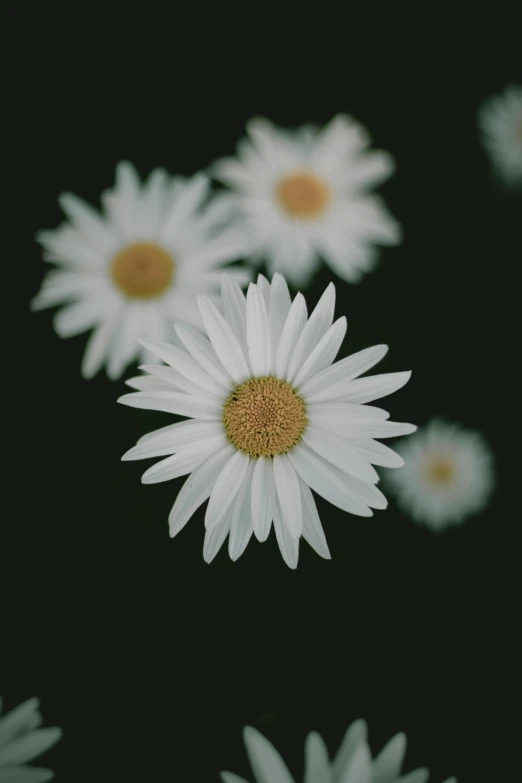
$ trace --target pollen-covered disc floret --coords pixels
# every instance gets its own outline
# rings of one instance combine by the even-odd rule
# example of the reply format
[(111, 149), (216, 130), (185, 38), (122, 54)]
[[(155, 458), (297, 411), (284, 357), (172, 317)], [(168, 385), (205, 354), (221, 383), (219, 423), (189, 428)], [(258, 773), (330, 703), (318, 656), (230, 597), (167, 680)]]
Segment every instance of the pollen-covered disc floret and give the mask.
[[(31, 304), (34, 310), (60, 306), (53, 323), (60, 337), (69, 337), (91, 330), (82, 365), (82, 374), (89, 379), (105, 365), (110, 379), (119, 377), (127, 365), (139, 358), (143, 361), (152, 360), (151, 354), (139, 344), (138, 337), (165, 340), (174, 318), (202, 327), (195, 298), (198, 293), (215, 294), (219, 287), (219, 273), (223, 265), (244, 255), (245, 246), (244, 237), (231, 228), (223, 228), (222, 207), (209, 199), (210, 181), (205, 175), (199, 174), (189, 179), (171, 177), (162, 169), (155, 169), (143, 184), (132, 165), (124, 162), (117, 166), (115, 186), (102, 195), (103, 215), (72, 194), (63, 194), (59, 201), (69, 220), (56, 230), (40, 232), (38, 239), (44, 249), (44, 258), (59, 267), (46, 274), (40, 291)], [(229, 271), (243, 286), (252, 276), (247, 270), (236, 266)]]
[(163, 458), (143, 474), (143, 483), (154, 483), (190, 474), (176, 499), (169, 518), (171, 537), (179, 533), (199, 506), (209, 499), (205, 514), (204, 560), (211, 562), (228, 536), (230, 557), (235, 560), (242, 554), (252, 535), (265, 542), (273, 526), (283, 558), (291, 568), (297, 567), (300, 537), (304, 538), (322, 558), (331, 557), (311, 489), (346, 512), (368, 517), (388, 503), (376, 484), (380, 478), (373, 466), (401, 467), (403, 459), (376, 439), (402, 435), (415, 431), (414, 425), (388, 421), (388, 411), (366, 404), (401, 388), (410, 377), (409, 371), (359, 378), (385, 355), (387, 346), (375, 346), (335, 362), (347, 328), (344, 315), (334, 321), (335, 287), (330, 284), (309, 316), (302, 293), (292, 301), (285, 279), (277, 273), (270, 284), (263, 276), (249, 286), (246, 298), (233, 279), (223, 274), (219, 307), (206, 296), (197, 297), (204, 333), (188, 325), (176, 324), (175, 342), (142, 340), (143, 346), (165, 362), (165, 366), (145, 365), (146, 374), (127, 381), (136, 391), (121, 398), (126, 405), (189, 417), (143, 437), (123, 459)]
[(296, 287), (302, 287), (308, 283), (322, 260), (343, 280), (354, 284), (375, 267), (377, 260), (377, 246), (395, 245), (401, 241), (401, 229), (380, 198), (373, 194), (374, 189), (393, 173), (394, 161), (387, 152), (370, 149), (370, 138), (364, 129), (348, 115), (337, 115), (323, 128), (303, 127), (290, 131), (277, 128), (264, 118), (255, 118), (247, 123), (247, 137), (238, 144), (237, 158), (222, 158), (213, 165), (212, 174), (230, 189), (216, 197), (228, 211), (231, 224), (243, 230), (249, 245), (248, 255), (253, 263), (266, 262), (270, 273), (280, 272)]
[[(398, 733), (387, 742), (377, 755), (373, 758), (369, 742), (367, 726), (364, 720), (356, 720), (348, 728), (335, 756), (331, 759), (327, 748), (321, 736), (316, 732), (308, 733), (305, 744), (305, 765), (304, 780), (308, 783), (366, 783), (372, 781), (382, 783), (426, 783), (429, 776), (428, 769), (420, 768), (403, 775), (402, 770), (406, 753), (407, 741), (404, 733)], [(243, 737), (254, 774), (255, 783), (294, 783), (294, 779), (281, 755), (262, 734), (252, 727), (246, 726), (243, 732)], [(222, 783), (248, 783), (244, 779), (230, 772), (221, 772)], [(457, 783), (456, 778), (446, 779), (445, 783)]]
[(236, 388), (227, 400), (224, 407), (224, 421), (226, 434), (233, 445), (253, 458), (262, 457), (273, 457), (287, 452), (299, 442), (306, 425), (305, 407), (303, 401), (287, 382), (272, 377), (252, 378)]

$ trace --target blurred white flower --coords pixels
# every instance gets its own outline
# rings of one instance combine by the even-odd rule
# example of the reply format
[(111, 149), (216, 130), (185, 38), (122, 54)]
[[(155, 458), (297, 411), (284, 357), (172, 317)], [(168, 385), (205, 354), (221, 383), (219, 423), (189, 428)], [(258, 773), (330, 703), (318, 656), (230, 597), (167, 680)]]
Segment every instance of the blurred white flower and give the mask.
[(218, 160), (212, 167), (213, 176), (233, 190), (217, 197), (230, 212), (238, 226), (242, 226), (251, 244), (251, 260), (266, 261), (269, 273), (281, 272), (293, 286), (299, 287), (308, 283), (322, 258), (339, 278), (352, 283), (358, 282), (364, 273), (373, 269), (377, 256), (375, 245), (393, 245), (401, 241), (401, 229), (378, 197), (369, 193), (373, 187), (389, 177), (394, 168), (393, 159), (387, 152), (366, 150), (370, 140), (365, 130), (350, 117), (338, 114), (324, 129), (306, 126), (294, 132), (280, 130), (264, 119), (253, 119), (246, 125), (250, 139), (244, 139), (238, 144), (237, 157)]
[[(334, 759), (330, 760), (326, 746), (319, 734), (315, 732), (309, 733), (305, 745), (305, 762), (304, 783), (425, 783), (429, 777), (429, 771), (423, 767), (401, 776), (401, 770), (406, 750), (406, 738), (404, 734), (397, 734), (388, 742), (377, 757), (373, 760), (367, 740), (367, 728), (364, 721), (358, 719), (349, 727)], [(245, 727), (243, 735), (250, 763), (257, 783), (295, 783), (293, 778), (279, 753), (263, 735), (253, 728)], [(230, 772), (221, 772), (222, 783), (247, 783), (244, 779)], [(454, 777), (444, 783), (458, 783)]]
[[(45, 250), (44, 258), (56, 264), (60, 269), (46, 273), (41, 290), (31, 304), (35, 310), (64, 304), (54, 319), (55, 330), (63, 338), (93, 329), (83, 358), (82, 371), (85, 378), (91, 378), (105, 363), (109, 377), (118, 378), (126, 366), (140, 356), (147, 357), (137, 342), (138, 335), (161, 340), (166, 336), (174, 318), (199, 323), (195, 298), (198, 293), (213, 293), (218, 289), (222, 264), (242, 256), (243, 246), (235, 232), (218, 228), (222, 221), (221, 206), (212, 202), (206, 203), (209, 190), (209, 179), (201, 173), (187, 180), (180, 177), (170, 178), (162, 168), (154, 170), (145, 184), (141, 184), (133, 166), (123, 161), (117, 168), (115, 187), (102, 195), (103, 216), (72, 194), (61, 195), (60, 202), (70, 221), (54, 231), (41, 231), (37, 238)], [(244, 269), (232, 268), (228, 272), (244, 285), (251, 277)]]
[[(0, 719), (0, 783), (43, 783), (54, 778), (54, 774), (51, 770), (24, 765), (43, 754), (61, 739), (62, 733), (61, 729), (56, 727), (41, 729), (42, 717), (38, 710), (39, 701), (33, 698), (26, 701)], [(0, 698), (0, 714), (3, 702)]]
[(502, 94), (493, 95), (484, 102), (479, 112), (479, 126), (482, 132), (484, 145), (489, 153), (493, 163), (499, 174), (508, 185), (522, 184), (522, 86), (517, 85), (506, 88)]
[(385, 509), (387, 501), (375, 485), (379, 477), (372, 464), (399, 467), (403, 461), (390, 449), (373, 439), (407, 434), (417, 429), (412, 425), (387, 421), (389, 414), (383, 409), (365, 405), (402, 387), (410, 378), (410, 371), (359, 378), (385, 355), (387, 346), (371, 347), (333, 364), (347, 330), (344, 316), (333, 323), (336, 287), (329, 285), (309, 319), (303, 294), (298, 294), (292, 303), (285, 279), (276, 273), (271, 284), (261, 275), (245, 297), (236, 283), (223, 274), (222, 287), (222, 314), (206, 296), (197, 298), (207, 337), (191, 327), (176, 325), (176, 344), (147, 341), (142, 343), (170, 366), (143, 367), (151, 374), (128, 381), (138, 391), (119, 398), (126, 405), (190, 417), (194, 420), (176, 423), (146, 436), (122, 458), (133, 459), (168, 457), (147, 470), (141, 481), (154, 484), (190, 473), (170, 513), (170, 532), (173, 537), (183, 528), (198, 507), (210, 496), (205, 518), (204, 559), (211, 562), (229, 533), (229, 555), (234, 561), (242, 554), (253, 533), (261, 542), (268, 538), (272, 521), (283, 558), (292, 569), (297, 566), (300, 535), (323, 557), (330, 558), (329, 552), (310, 488), (339, 508), (356, 515), (372, 516), (372, 508)]
[(459, 425), (435, 419), (408, 441), (398, 445), (397, 449), (406, 463), (401, 471), (387, 474), (386, 479), (389, 486), (395, 490), (399, 504), (415, 521), (424, 523), (434, 530), (441, 530), (449, 525), (463, 522), (465, 518), (480, 511), (486, 505), (494, 486), (493, 459), (490, 451), (479, 432), (465, 430)]

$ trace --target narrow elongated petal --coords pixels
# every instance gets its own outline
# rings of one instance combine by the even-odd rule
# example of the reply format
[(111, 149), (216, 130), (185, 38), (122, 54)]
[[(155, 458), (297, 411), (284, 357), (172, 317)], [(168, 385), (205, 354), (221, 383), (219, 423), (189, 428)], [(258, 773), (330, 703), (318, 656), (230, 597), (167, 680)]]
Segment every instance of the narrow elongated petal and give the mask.
[[(429, 776), (429, 770), (425, 768), (420, 768), (413, 771), (400, 778), (400, 783), (427, 783)], [(453, 779), (449, 779), (444, 783), (457, 783), (457, 778), (451, 778)]]
[(176, 453), (157, 463), (147, 470), (142, 476), (142, 484), (152, 484), (170, 480), (191, 472), (207, 461), (210, 456), (223, 448), (228, 443), (224, 432), (214, 436), (179, 447)]
[(292, 304), (285, 323), (279, 342), (275, 359), (275, 372), (277, 377), (283, 379), (287, 379), (287, 373), (290, 360), (307, 320), (307, 310), (304, 298), (301, 294), (297, 294)]
[(145, 347), (187, 378), (194, 384), (204, 390), (212, 394), (227, 393), (226, 387), (222, 386), (203, 369), (187, 352), (165, 342), (148, 340), (143, 339), (139, 342)]
[(166, 391), (159, 392), (137, 392), (124, 395), (118, 399), (118, 402), (134, 408), (158, 411), (207, 420), (220, 420), (222, 413), (222, 405), (214, 397), (202, 395), (198, 397), (186, 394)]
[(0, 779), (1, 783), (46, 783), (54, 778), (54, 772), (48, 769), (25, 766), (2, 766), (0, 770)]
[(196, 510), (210, 495), (217, 479), (223, 468), (235, 451), (234, 447), (228, 443), (223, 449), (215, 454), (189, 476), (178, 495), (169, 516), (170, 536), (174, 537), (185, 525)]
[(96, 326), (89, 338), (82, 360), (81, 371), (83, 377), (90, 380), (101, 368), (108, 354), (109, 345), (115, 329), (116, 319), (112, 317), (108, 317)]
[(221, 521), (229, 508), (239, 490), (247, 472), (249, 465), (249, 458), (242, 451), (235, 451), (234, 454), (223, 468), (212, 491), (206, 513), (205, 518), (205, 527), (210, 529)]
[(291, 535), (295, 538), (301, 536), (302, 526), (302, 518), (301, 497), (298, 479), (296, 474), (286, 454), (281, 454), (274, 457), (273, 464), (275, 482), (279, 504), (281, 512), (283, 524), (286, 524)]
[(232, 561), (236, 561), (243, 553), (251, 538), (253, 531), (251, 511), (251, 493), (252, 473), (254, 468), (253, 461), (250, 460), (243, 482), (235, 499), (230, 525), (229, 546), (229, 555)]
[(345, 734), (332, 765), (334, 777), (336, 781), (340, 780), (350, 761), (351, 761), (356, 750), (359, 746), (365, 744), (367, 740), (367, 726), (364, 720), (356, 720), (350, 725)]
[(225, 319), (240, 342), (242, 349), (246, 352), (247, 348), (246, 341), (246, 331), (247, 327), (246, 314), (246, 304), (245, 297), (238, 284), (227, 274), (222, 275), (221, 290), (223, 310)]
[(298, 564), (299, 550), (299, 537), (293, 537), (283, 519), (279, 504), (277, 501), (274, 513), (274, 528), (279, 548), (285, 563), (292, 569), (296, 569)]
[(142, 440), (123, 455), (122, 460), (135, 460), (163, 456), (174, 453), (181, 447), (198, 442), (204, 442), (208, 439), (214, 438), (224, 433), (222, 422), (203, 422), (195, 420), (188, 420), (173, 424), (166, 428), (151, 434), (149, 438)]
[(228, 324), (208, 297), (198, 296), (198, 305), (207, 333), (216, 353), (224, 367), (235, 382), (239, 384), (246, 380), (251, 374), (246, 360), (239, 343)]
[(331, 283), (329, 284), (307, 322), (298, 339), (295, 349), (292, 353), (288, 366), (287, 380), (292, 382), (299, 370), (321, 339), (332, 325), (335, 305), (335, 286)]
[(322, 783), (333, 783), (333, 781), (328, 753), (323, 740), (317, 732), (312, 732), (306, 737), (305, 748), (305, 766), (304, 783), (318, 783), (319, 780)]
[(275, 360), (277, 349), (284, 325), (291, 307), (291, 299), (287, 284), (282, 275), (276, 273), (273, 277), (270, 292), (268, 312), (269, 312), (269, 320), (271, 343), (271, 348), (273, 369), (275, 370)]
[(60, 740), (62, 736), (62, 732), (60, 728), (54, 727), (49, 728), (39, 729), (30, 732), (17, 739), (13, 739), (8, 745), (0, 749), (0, 777), (4, 766), (24, 764), (38, 757), (50, 748)]
[(272, 521), (273, 520), (276, 497), (276, 488), (272, 465), (270, 460), (260, 457), (255, 461), (255, 465), (253, 470), (251, 494), (251, 507), (252, 521), (254, 533), (257, 539), (262, 542), (268, 538)]
[(139, 369), (149, 373), (156, 379), (160, 380), (174, 391), (181, 391), (189, 394), (193, 394), (197, 396), (201, 394), (202, 388), (196, 384), (176, 369), (172, 367), (158, 364), (142, 364)]
[(223, 521), (211, 529), (205, 531), (204, 545), (203, 550), (203, 557), (206, 563), (210, 563), (215, 558), (222, 546), (230, 530), (230, 522), (229, 515), (228, 512)]
[(338, 474), (331, 469), (326, 462), (309, 450), (306, 446), (299, 444), (288, 455), (293, 467), (304, 482), (320, 495), (337, 507), (359, 516), (372, 516), (372, 512), (368, 506), (354, 498), (345, 481), (340, 478)]
[(188, 352), (201, 366), (222, 388), (229, 390), (232, 384), (231, 377), (226, 371), (216, 354), (210, 341), (195, 328), (185, 324), (175, 326), (176, 333)]
[(263, 274), (259, 274), (257, 280), (257, 286), (260, 293), (263, 298), (267, 310), (269, 305), (270, 291), (270, 283)]
[(377, 441), (370, 439), (351, 439), (350, 443), (356, 450), (360, 454), (371, 463), (377, 465), (390, 468), (401, 468), (404, 464), (404, 459), (393, 450)]
[(221, 778), (224, 783), (249, 783), (245, 779), (235, 774), (230, 772), (225, 771), (220, 773)]
[(379, 480), (378, 474), (367, 459), (364, 459), (351, 442), (313, 426), (308, 426), (302, 438), (303, 443), (322, 457), (343, 470), (364, 481), (375, 483)]
[(243, 735), (250, 763), (257, 783), (295, 783), (283, 760), (280, 755), (266, 738), (256, 730), (250, 727), (245, 727)]
[(310, 403), (330, 400), (334, 400), (347, 391), (349, 381), (368, 370), (381, 360), (387, 352), (389, 346), (383, 345), (377, 345), (359, 352), (343, 359), (310, 378), (301, 388), (302, 393)]
[(331, 558), (325, 535), (323, 530), (312, 493), (309, 487), (298, 476), (301, 493), (301, 497), (303, 516), (303, 529), (302, 533), (303, 537), (312, 548), (322, 557), (326, 559)]
[(370, 751), (366, 744), (361, 744), (355, 751), (352, 758), (340, 779), (340, 783), (372, 783), (372, 763)]
[(270, 334), (267, 310), (264, 299), (258, 287), (251, 283), (248, 290), (246, 303), (247, 309), (247, 341), (250, 366), (254, 377), (264, 377), (270, 375), (271, 365), (271, 351)]
[(404, 386), (409, 380), (411, 376), (411, 371), (401, 372), (377, 375), (351, 381), (342, 397), (343, 400), (359, 404), (367, 403), (391, 394)]
[(402, 732), (391, 739), (381, 751), (373, 763), (373, 776), (372, 783), (386, 783), (399, 777), (406, 751), (406, 737)]
[(316, 346), (297, 373), (293, 381), (293, 386), (299, 389), (303, 383), (332, 363), (339, 350), (346, 333), (347, 325), (346, 317), (342, 316), (330, 328)]
[(30, 720), (33, 713), (38, 710), (39, 704), (39, 699), (32, 698), (19, 705), (0, 720), (0, 747), (8, 742), (14, 736), (24, 729), (28, 720)]

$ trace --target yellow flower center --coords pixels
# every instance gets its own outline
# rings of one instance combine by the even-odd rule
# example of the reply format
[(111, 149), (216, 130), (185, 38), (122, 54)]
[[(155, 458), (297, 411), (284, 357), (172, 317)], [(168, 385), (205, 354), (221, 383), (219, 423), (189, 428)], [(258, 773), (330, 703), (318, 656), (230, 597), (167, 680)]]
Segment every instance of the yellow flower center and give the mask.
[(111, 276), (118, 288), (130, 298), (153, 298), (163, 293), (171, 284), (175, 268), (174, 258), (167, 251), (152, 243), (136, 243), (126, 247), (114, 256), (111, 267)]
[(237, 387), (228, 398), (225, 404), (223, 420), (228, 438), (233, 445), (253, 458), (270, 457), (287, 452), (299, 442), (307, 423), (303, 401), (288, 383), (273, 377), (251, 378)]
[(287, 213), (293, 217), (302, 218), (315, 218), (325, 212), (331, 197), (330, 190), (327, 184), (312, 173), (304, 172), (295, 172), (283, 178), (277, 186), (277, 198)]
[(452, 462), (446, 458), (441, 457), (432, 460), (429, 464), (427, 470), (427, 474), (432, 481), (439, 484), (447, 484), (451, 482), (454, 474), (454, 470)]

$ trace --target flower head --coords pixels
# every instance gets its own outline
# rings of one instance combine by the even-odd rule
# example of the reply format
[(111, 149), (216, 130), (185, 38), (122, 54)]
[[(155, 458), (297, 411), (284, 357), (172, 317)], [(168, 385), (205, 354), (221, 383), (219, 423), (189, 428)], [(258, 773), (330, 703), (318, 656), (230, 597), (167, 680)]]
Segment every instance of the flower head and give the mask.
[[(305, 745), (305, 768), (304, 779), (305, 783), (426, 783), (429, 776), (428, 770), (423, 767), (402, 776), (401, 771), (406, 750), (406, 736), (401, 733), (396, 735), (386, 744), (377, 757), (373, 760), (367, 738), (367, 729), (365, 721), (359, 720), (351, 724), (334, 759), (330, 760), (325, 743), (317, 732), (310, 733), (307, 737)], [(279, 753), (263, 735), (251, 727), (245, 727), (243, 736), (256, 783), (294, 783), (294, 779)], [(229, 772), (221, 772), (222, 783), (246, 783), (243, 778)], [(444, 783), (458, 783), (454, 777)]]
[[(145, 184), (141, 184), (134, 168), (128, 163), (119, 163), (115, 187), (102, 195), (103, 217), (73, 194), (63, 194), (59, 200), (70, 221), (56, 230), (41, 232), (38, 237), (45, 250), (45, 258), (60, 268), (46, 274), (41, 290), (32, 303), (34, 309), (63, 305), (54, 320), (56, 332), (64, 338), (92, 329), (82, 364), (82, 374), (91, 378), (105, 363), (109, 377), (118, 378), (126, 366), (140, 355), (143, 361), (151, 356), (136, 342), (139, 336), (162, 340), (167, 335), (171, 322), (175, 318), (200, 325), (195, 298), (198, 293), (213, 294), (218, 288), (222, 264), (234, 260), (243, 254), (243, 241), (231, 230), (220, 228), (223, 218), (221, 205), (207, 202), (210, 181), (201, 173), (189, 179), (169, 177), (163, 169), (154, 170)], [(233, 268), (228, 271), (243, 284), (250, 278), (245, 270)]]
[(308, 282), (322, 258), (340, 278), (353, 283), (359, 281), (364, 273), (372, 269), (376, 261), (375, 245), (397, 244), (400, 240), (400, 228), (379, 198), (370, 193), (371, 189), (390, 175), (393, 169), (393, 160), (387, 152), (366, 150), (369, 138), (363, 128), (348, 116), (338, 115), (322, 130), (306, 126), (293, 133), (280, 130), (264, 119), (252, 119), (247, 126), (249, 138), (238, 144), (238, 159), (226, 158), (216, 162), (212, 170), (215, 177), (232, 190), (218, 197), (238, 226), (244, 230), (252, 259), (266, 261), (270, 274), (279, 271), (296, 287)]
[[(33, 698), (26, 701), (0, 719), (0, 783), (43, 783), (52, 779), (55, 775), (51, 770), (24, 765), (44, 753), (60, 740), (62, 735), (61, 729), (54, 727), (41, 729), (42, 717), (38, 710), (39, 704), (38, 700)], [(0, 698), (0, 713), (2, 706), (2, 702)]]
[(322, 557), (330, 556), (311, 489), (338, 507), (355, 515), (372, 516), (372, 508), (385, 509), (387, 501), (376, 486), (379, 477), (372, 464), (399, 467), (403, 461), (391, 450), (374, 439), (407, 434), (417, 429), (412, 425), (388, 421), (386, 410), (365, 404), (400, 389), (410, 377), (409, 371), (359, 378), (385, 355), (387, 346), (374, 346), (333, 364), (347, 329), (344, 316), (333, 322), (336, 289), (330, 284), (309, 318), (304, 296), (299, 294), (292, 301), (284, 278), (276, 273), (271, 284), (260, 275), (257, 284), (250, 284), (246, 298), (232, 278), (222, 276), (222, 312), (205, 296), (197, 298), (206, 335), (187, 325), (176, 325), (176, 343), (142, 341), (145, 346), (169, 366), (144, 366), (148, 374), (127, 382), (138, 391), (119, 398), (126, 405), (192, 417), (145, 436), (123, 459), (167, 457), (143, 473), (143, 483), (155, 483), (191, 473), (177, 498), (170, 515), (171, 537), (176, 535), (205, 500), (210, 497), (205, 517), (204, 558), (212, 561), (228, 534), (230, 558), (238, 559), (253, 534), (262, 542), (268, 537), (272, 522), (282, 554), (289, 567), (297, 567), (299, 539), (302, 535)]
[(501, 178), (509, 185), (522, 185), (522, 86), (517, 85), (509, 87), (501, 94), (491, 96), (480, 108), (479, 117), (479, 125), (483, 138), (483, 143), (489, 154)]
[(391, 488), (396, 492), (399, 503), (414, 520), (425, 524), (435, 530), (443, 529), (449, 525), (463, 522), (469, 515), (477, 513), (486, 505), (494, 486), (493, 462), (491, 453), (480, 433), (464, 430), (461, 426), (434, 419), (407, 442), (398, 446), (397, 450), (405, 461), (405, 467), (399, 472), (390, 473), (386, 480)]

